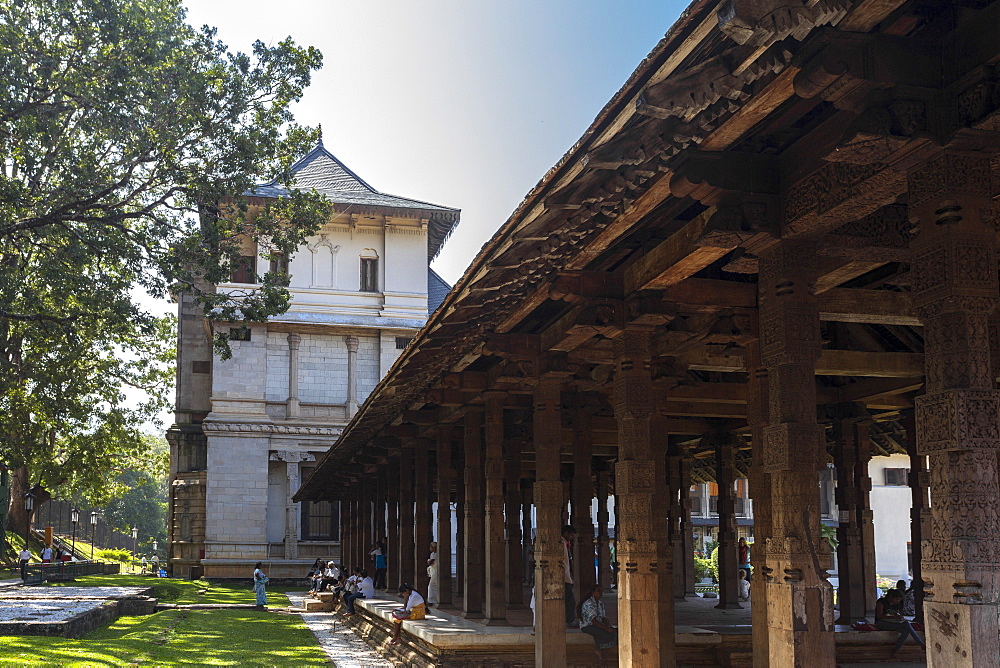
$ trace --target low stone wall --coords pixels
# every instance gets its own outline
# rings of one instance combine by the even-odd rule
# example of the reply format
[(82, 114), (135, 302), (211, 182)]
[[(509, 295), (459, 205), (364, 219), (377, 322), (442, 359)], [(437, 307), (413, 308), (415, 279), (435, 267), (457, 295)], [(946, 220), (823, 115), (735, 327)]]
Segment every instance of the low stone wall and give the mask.
[(135, 616), (153, 614), (158, 601), (148, 596), (152, 588), (126, 588), (122, 591), (114, 587), (78, 588), (72, 587), (24, 587), (5, 592), (4, 603), (6, 619), (0, 620), (0, 635), (21, 636), (56, 636), (75, 638), (107, 625), (123, 616)]

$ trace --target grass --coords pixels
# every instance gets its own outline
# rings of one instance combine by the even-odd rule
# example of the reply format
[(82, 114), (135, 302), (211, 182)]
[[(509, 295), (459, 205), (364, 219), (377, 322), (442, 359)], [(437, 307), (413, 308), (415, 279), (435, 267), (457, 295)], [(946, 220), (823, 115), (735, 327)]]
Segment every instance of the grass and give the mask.
[[(200, 664), (210, 666), (329, 666), (329, 662), (312, 634), (297, 616), (250, 610), (170, 610), (143, 617), (122, 617), (113, 624), (76, 639), (52, 637), (0, 637), (0, 666), (22, 666), (49, 665), (73, 667), (110, 666), (184, 666)], [(251, 585), (219, 585), (201, 581), (178, 580), (126, 575), (81, 577), (65, 586), (154, 586), (153, 596), (164, 602), (183, 604), (200, 603), (254, 603)], [(268, 605), (287, 606), (287, 599), (278, 593), (286, 588), (277, 587), (268, 591)]]

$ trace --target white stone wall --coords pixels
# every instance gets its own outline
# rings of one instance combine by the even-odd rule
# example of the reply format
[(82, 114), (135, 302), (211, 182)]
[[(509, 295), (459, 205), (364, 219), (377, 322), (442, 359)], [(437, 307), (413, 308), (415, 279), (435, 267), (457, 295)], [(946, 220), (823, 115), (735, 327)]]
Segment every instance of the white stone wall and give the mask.
[(344, 404), (347, 400), (347, 348), (343, 335), (303, 334), (300, 345), (299, 374), (299, 398), (301, 402), (317, 403)]
[(266, 536), (268, 485), (268, 438), (247, 433), (208, 432), (208, 464), (206, 488), (206, 559), (248, 559), (262, 558)]
[[(226, 398), (240, 398), (263, 399), (265, 394), (265, 387), (267, 376), (267, 361), (268, 337), (264, 325), (250, 325), (251, 341), (229, 341), (232, 352), (231, 359), (223, 361), (219, 356), (215, 356), (213, 371), (213, 384), (212, 395), (213, 399)], [(224, 323), (218, 326), (229, 330)]]
[(357, 371), (358, 375), (357, 382), (357, 398), (359, 405), (365, 401), (381, 378), (380, 367), (380, 340), (379, 335), (373, 336), (359, 336)]
[(266, 382), (266, 397), (267, 401), (285, 402), (288, 398), (289, 382), (289, 347), (287, 339), (288, 334), (281, 332), (268, 332), (266, 346), (267, 367)]
[(873, 512), (876, 556), (876, 571), (881, 576), (897, 579), (905, 579), (908, 573), (907, 544), (911, 539), (910, 525), (911, 491), (908, 486), (886, 486), (884, 468), (910, 468), (908, 456), (897, 454), (888, 457), (882, 456), (872, 457), (869, 466), (869, 472), (872, 482), (870, 500)]

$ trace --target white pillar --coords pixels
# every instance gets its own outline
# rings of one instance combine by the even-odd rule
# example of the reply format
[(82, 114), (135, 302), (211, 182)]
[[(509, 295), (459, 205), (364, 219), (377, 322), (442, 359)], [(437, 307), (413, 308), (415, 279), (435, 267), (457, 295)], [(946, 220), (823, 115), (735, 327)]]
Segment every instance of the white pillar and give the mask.
[(347, 412), (349, 418), (353, 417), (357, 412), (358, 408), (357, 393), (357, 353), (359, 345), (359, 341), (358, 337), (352, 335), (344, 337), (348, 351), (348, 389)]
[(299, 517), (298, 506), (292, 499), (299, 486), (299, 458), (295, 452), (296, 456), (286, 459), (286, 472), (288, 484), (286, 498), (285, 553), (285, 559), (294, 559), (298, 558)]
[(295, 417), (299, 416), (298, 380), (299, 360), (299, 346), (301, 339), (301, 335), (294, 333), (290, 333), (287, 337), (289, 349), (289, 368), (287, 410), (287, 417)]

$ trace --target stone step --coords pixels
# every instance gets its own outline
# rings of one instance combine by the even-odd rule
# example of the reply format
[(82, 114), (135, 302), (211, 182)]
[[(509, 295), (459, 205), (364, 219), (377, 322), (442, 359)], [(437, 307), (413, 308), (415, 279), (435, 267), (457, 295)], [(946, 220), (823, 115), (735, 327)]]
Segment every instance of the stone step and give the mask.
[(333, 606), (332, 602), (314, 601), (305, 601), (305, 610), (308, 612), (329, 612), (333, 610)]
[(321, 592), (316, 595), (319, 601), (326, 602), (333, 602), (336, 595), (332, 592)]

